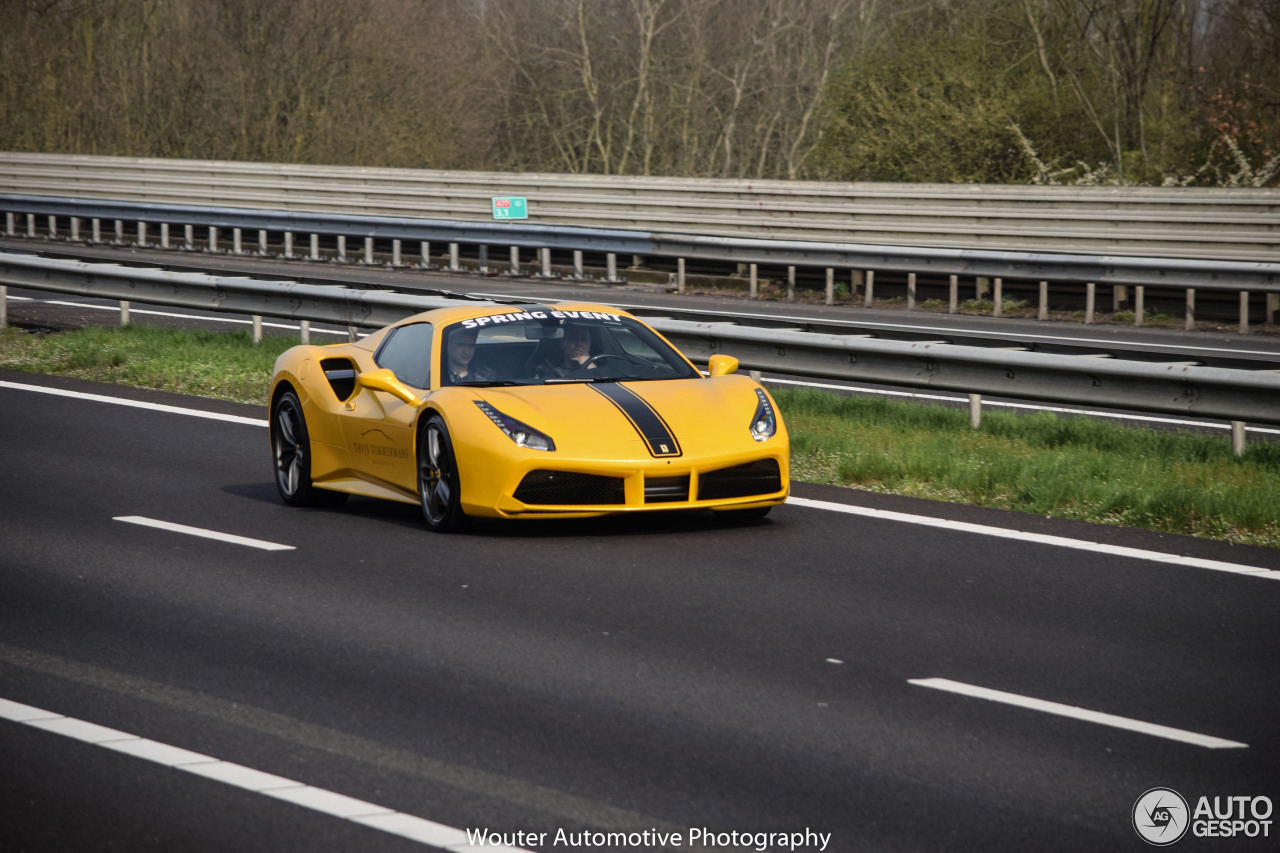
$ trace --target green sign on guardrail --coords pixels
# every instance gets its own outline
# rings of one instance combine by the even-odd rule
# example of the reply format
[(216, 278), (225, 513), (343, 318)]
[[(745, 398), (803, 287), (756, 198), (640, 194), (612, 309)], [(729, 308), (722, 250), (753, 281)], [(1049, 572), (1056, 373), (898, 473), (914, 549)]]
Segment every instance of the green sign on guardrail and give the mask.
[(493, 219), (497, 220), (514, 219), (528, 219), (527, 201), (526, 197), (493, 197), (492, 202)]

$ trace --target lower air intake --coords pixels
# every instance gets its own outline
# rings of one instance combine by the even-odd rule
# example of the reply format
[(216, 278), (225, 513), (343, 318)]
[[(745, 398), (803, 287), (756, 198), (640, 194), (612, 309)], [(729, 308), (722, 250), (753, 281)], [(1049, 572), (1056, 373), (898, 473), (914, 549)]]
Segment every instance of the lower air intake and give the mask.
[(514, 497), (524, 503), (534, 505), (575, 505), (588, 506), (625, 504), (624, 482), (622, 478), (538, 469), (528, 473), (514, 492)]
[(645, 482), (645, 503), (682, 502), (688, 501), (689, 496), (689, 475), (669, 477), (646, 477)]
[(698, 487), (698, 500), (712, 500), (743, 497), (776, 493), (782, 489), (780, 469), (776, 459), (764, 459), (740, 465), (703, 473), (699, 476)]

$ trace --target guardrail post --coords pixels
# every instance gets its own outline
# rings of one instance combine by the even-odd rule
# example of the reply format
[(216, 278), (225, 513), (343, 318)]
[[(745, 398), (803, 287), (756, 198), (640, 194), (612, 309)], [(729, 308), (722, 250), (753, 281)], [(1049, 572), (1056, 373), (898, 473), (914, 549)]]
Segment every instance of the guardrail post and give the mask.
[(1093, 281), (1086, 284), (1086, 295), (1085, 324), (1093, 324), (1094, 318), (1096, 303), (1096, 285)]
[(488, 265), (488, 245), (482, 244), (478, 246), (478, 271), (482, 274), (487, 274), (489, 270)]
[(546, 279), (551, 279), (556, 277), (552, 269), (551, 260), (551, 252), (550, 248), (540, 248), (539, 252), (541, 271), (540, 277)]
[(80, 217), (70, 217), (70, 239), (74, 242), (79, 241), (80, 223)]
[(1045, 321), (1048, 319), (1048, 281), (1039, 281), (1039, 297), (1038, 320)]
[(1120, 311), (1123, 304), (1128, 301), (1128, 295), (1127, 286), (1123, 285), (1115, 285), (1112, 287), (1113, 305), (1113, 313)]
[(95, 218), (91, 220), (92, 242), (96, 244), (101, 242), (101, 223), (100, 219)]
[(293, 252), (294, 244), (294, 237), (293, 232), (287, 231), (283, 233), (283, 257), (287, 259), (292, 259), (294, 256)]
[(1241, 291), (1239, 294), (1239, 334), (1249, 334), (1249, 295), (1248, 291)]
[(242, 228), (233, 228), (232, 253), (237, 255), (242, 254)]
[(584, 264), (584, 253), (579, 250), (574, 250), (573, 255), (573, 279), (578, 280), (585, 279)]
[(1238, 421), (1231, 421), (1232, 447), (1233, 454), (1238, 458), (1244, 455), (1246, 447), (1246, 423)]
[(834, 303), (834, 268), (826, 268), (825, 273), (825, 305), (831, 305)]
[(617, 270), (617, 255), (614, 253), (608, 253), (606, 256), (606, 282), (611, 283), (618, 283)]
[(170, 228), (169, 223), (161, 223), (160, 227), (161, 229), (161, 247), (164, 249), (170, 249)]
[(218, 228), (215, 226), (210, 226), (208, 234), (208, 250), (211, 252), (218, 252)]
[(314, 233), (310, 235), (310, 252), (309, 256), (311, 260), (320, 260), (319, 249), (319, 235)]
[(1134, 290), (1135, 318), (1134, 323), (1135, 327), (1140, 327), (1144, 325), (1145, 320), (1144, 316), (1145, 312), (1145, 286), (1135, 286)]
[(1187, 288), (1186, 293), (1185, 322), (1184, 326), (1185, 330), (1190, 331), (1195, 329), (1196, 322), (1195, 317), (1195, 310), (1196, 290), (1193, 288)]
[(194, 225), (184, 225), (184, 248), (188, 250), (194, 250)]
[(337, 260), (344, 263), (347, 259), (346, 248), (346, 238), (344, 234), (337, 237)]
[(988, 296), (990, 288), (990, 278), (985, 276), (979, 276), (975, 278), (975, 299), (981, 300)]
[(978, 394), (968, 394), (969, 414), (969, 424), (972, 429), (979, 429), (981, 424), (982, 410), (982, 397)]
[(430, 243), (427, 241), (419, 241), (419, 252), (421, 268), (426, 269), (432, 268), (430, 260)]
[(873, 305), (873, 298), (874, 278), (875, 274), (873, 270), (869, 270), (865, 272), (865, 285), (864, 308), (871, 308)]
[(35, 238), (36, 234), (35, 218), (35, 214), (27, 214), (27, 236), (30, 238)]
[(371, 266), (374, 262), (374, 241), (372, 237), (364, 237), (364, 263)]
[(686, 262), (684, 258), (677, 258), (677, 292), (684, 295), (686, 291)]
[(397, 268), (401, 266), (402, 254), (402, 241), (399, 239), (393, 239), (392, 244), (392, 256), (391, 265)]
[(15, 236), (15, 214), (12, 212), (6, 212), (6, 235), (11, 236)]
[(787, 285), (786, 302), (795, 302), (796, 266), (788, 266), (787, 271)]
[(261, 344), (263, 337), (263, 317), (260, 315), (252, 315), (252, 340), (254, 344)]
[(124, 229), (122, 220), (118, 219), (114, 221), (114, 228), (115, 244), (120, 245), (124, 243)]
[(299, 325), (300, 343), (306, 345), (310, 343), (310, 338), (311, 322), (307, 320), (300, 320)]
[(259, 229), (258, 234), (258, 254), (264, 256), (268, 254), (268, 231)]
[(949, 276), (949, 313), (954, 314), (958, 313), (958, 275), (953, 274)]
[(130, 302), (122, 299), (119, 303), (120, 315), (120, 326), (122, 327), (129, 326), (131, 322), (130, 309)]
[(523, 275), (520, 265), (520, 252), (518, 246), (511, 246), (509, 249), (509, 266), (508, 275), (512, 277), (519, 277)]
[(753, 263), (749, 265), (749, 285), (748, 296), (749, 300), (756, 300), (758, 297), (758, 264)]
[(907, 311), (913, 311), (916, 307), (917, 273), (909, 273), (907, 284)]
[(993, 302), (993, 317), (1002, 317), (1003, 299), (1003, 280), (1000, 276), (994, 279)]
[(136, 224), (136, 236), (137, 240), (136, 245), (144, 248), (148, 246), (147, 238), (148, 226), (146, 222), (138, 221)]
[(58, 233), (57, 220), (57, 215), (51, 215), (47, 217), (48, 235), (51, 238), (56, 238)]

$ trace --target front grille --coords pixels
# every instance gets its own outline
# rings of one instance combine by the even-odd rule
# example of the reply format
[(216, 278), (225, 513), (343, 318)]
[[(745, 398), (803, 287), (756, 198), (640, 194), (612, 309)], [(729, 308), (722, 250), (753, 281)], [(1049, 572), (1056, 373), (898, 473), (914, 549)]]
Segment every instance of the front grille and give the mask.
[(689, 496), (689, 475), (662, 477), (650, 477), (645, 479), (645, 503), (682, 502), (687, 501)]
[(526, 504), (561, 505), (609, 505), (625, 503), (624, 479), (598, 475), (538, 469), (528, 473), (514, 492), (514, 497)]
[(698, 487), (698, 500), (712, 500), (743, 497), (776, 493), (782, 489), (780, 469), (776, 459), (769, 458), (731, 467), (703, 473), (699, 476)]

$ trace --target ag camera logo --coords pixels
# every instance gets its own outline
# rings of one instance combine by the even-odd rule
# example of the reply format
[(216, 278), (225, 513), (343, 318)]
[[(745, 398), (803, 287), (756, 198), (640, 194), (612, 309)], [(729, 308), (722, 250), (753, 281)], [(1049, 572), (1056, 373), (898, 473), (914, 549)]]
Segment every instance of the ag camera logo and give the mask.
[(1132, 819), (1134, 828), (1143, 840), (1155, 846), (1166, 846), (1175, 843), (1184, 836), (1189, 826), (1189, 813), (1187, 801), (1175, 791), (1169, 788), (1157, 787), (1149, 790), (1140, 796), (1133, 806)]

